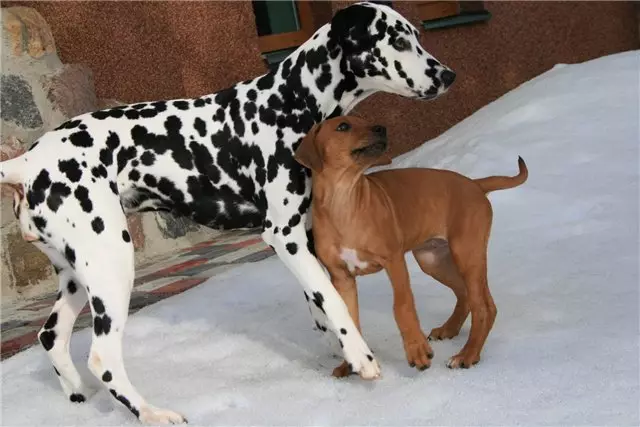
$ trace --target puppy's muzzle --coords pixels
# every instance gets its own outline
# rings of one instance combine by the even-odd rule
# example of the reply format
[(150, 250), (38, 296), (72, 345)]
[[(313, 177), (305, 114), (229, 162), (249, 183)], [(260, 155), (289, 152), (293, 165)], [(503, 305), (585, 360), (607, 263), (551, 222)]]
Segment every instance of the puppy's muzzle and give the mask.
[(370, 131), (370, 136), (367, 145), (352, 150), (352, 154), (356, 156), (361, 156), (374, 157), (382, 154), (387, 150), (388, 144), (386, 128), (383, 126), (376, 125), (371, 127)]

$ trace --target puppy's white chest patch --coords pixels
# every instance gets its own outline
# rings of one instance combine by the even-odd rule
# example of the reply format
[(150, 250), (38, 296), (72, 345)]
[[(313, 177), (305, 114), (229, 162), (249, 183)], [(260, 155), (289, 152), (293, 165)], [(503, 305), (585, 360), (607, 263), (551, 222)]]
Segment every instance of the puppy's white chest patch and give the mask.
[(359, 259), (356, 249), (346, 248), (342, 247), (340, 253), (340, 258), (346, 263), (348, 270), (352, 273), (354, 273), (356, 269), (365, 269), (368, 265), (368, 263)]

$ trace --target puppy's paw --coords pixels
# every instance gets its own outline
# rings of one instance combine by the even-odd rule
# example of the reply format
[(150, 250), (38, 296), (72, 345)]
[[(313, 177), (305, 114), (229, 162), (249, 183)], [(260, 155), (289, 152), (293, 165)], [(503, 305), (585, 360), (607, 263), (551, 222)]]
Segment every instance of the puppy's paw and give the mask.
[(408, 339), (404, 341), (405, 350), (409, 366), (414, 367), (421, 371), (428, 369), (431, 365), (431, 360), (434, 355), (433, 351), (424, 334), (420, 333), (419, 337), (412, 339)]
[(347, 361), (342, 361), (344, 362), (333, 370), (332, 375), (333, 376), (337, 378), (342, 378), (355, 374), (352, 369), (352, 368)]
[(142, 423), (147, 424), (157, 425), (178, 424), (187, 423), (187, 420), (181, 415), (175, 412), (169, 410), (161, 409), (150, 406), (143, 406), (139, 412), (139, 419)]
[(452, 357), (447, 361), (446, 366), (451, 369), (455, 369), (460, 368), (467, 369), (478, 363), (481, 357), (477, 354), (473, 354), (469, 352), (464, 352), (464, 351)]
[(459, 333), (459, 328), (453, 328), (443, 325), (443, 326), (432, 329), (429, 335), (429, 340), (437, 340), (450, 339), (456, 337)]

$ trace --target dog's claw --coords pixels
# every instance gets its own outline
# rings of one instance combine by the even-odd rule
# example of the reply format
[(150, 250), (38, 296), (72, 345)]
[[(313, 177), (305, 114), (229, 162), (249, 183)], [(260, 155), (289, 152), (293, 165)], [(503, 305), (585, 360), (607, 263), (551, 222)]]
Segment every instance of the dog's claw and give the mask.
[(446, 366), (451, 369), (455, 369), (457, 368), (464, 369), (468, 369), (475, 365), (479, 362), (478, 356), (474, 357), (459, 355), (457, 355), (450, 358), (447, 362)]

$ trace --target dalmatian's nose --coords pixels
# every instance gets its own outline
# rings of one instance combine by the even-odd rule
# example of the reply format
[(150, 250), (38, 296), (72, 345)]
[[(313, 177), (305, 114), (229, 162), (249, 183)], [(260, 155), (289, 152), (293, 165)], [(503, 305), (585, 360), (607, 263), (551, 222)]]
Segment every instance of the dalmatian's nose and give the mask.
[(456, 75), (453, 71), (449, 70), (444, 70), (441, 74), (440, 78), (441, 80), (445, 86), (450, 86), (455, 81)]

